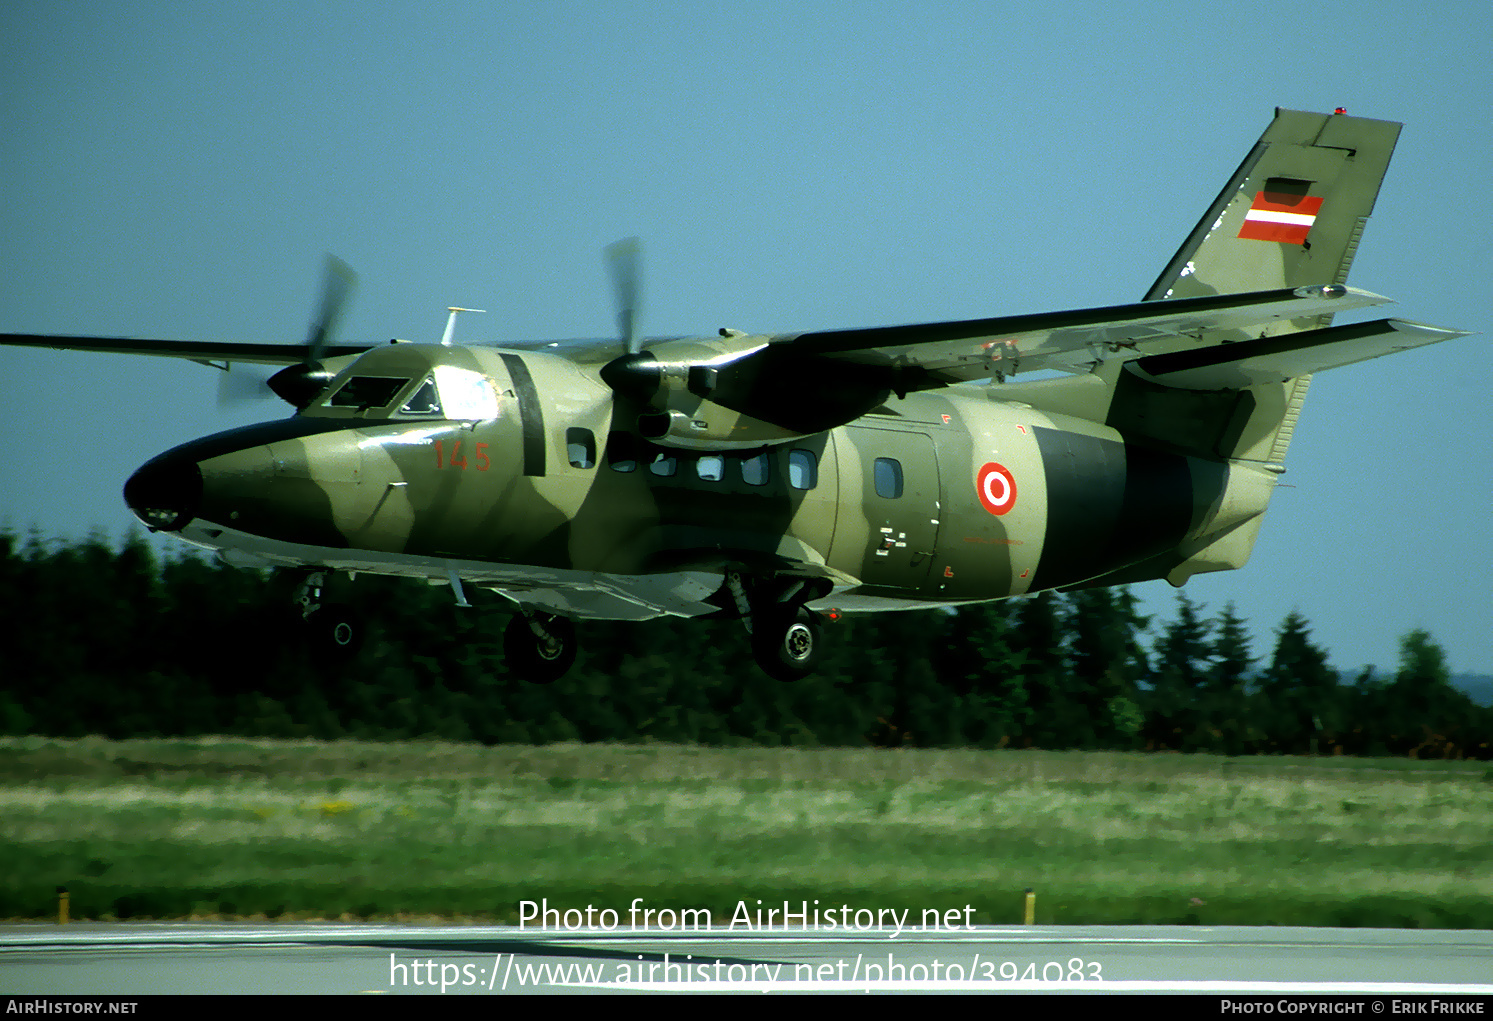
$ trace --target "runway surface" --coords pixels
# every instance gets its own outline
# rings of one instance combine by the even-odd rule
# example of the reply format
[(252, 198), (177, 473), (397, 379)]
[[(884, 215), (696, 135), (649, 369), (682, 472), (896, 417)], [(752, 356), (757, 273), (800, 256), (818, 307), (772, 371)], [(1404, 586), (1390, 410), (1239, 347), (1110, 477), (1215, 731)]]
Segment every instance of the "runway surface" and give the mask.
[(36, 924), (0, 926), (0, 993), (15, 995), (136, 995), (196, 993), (503, 995), (552, 992), (666, 991), (837, 992), (855, 991), (1124, 992), (1363, 996), (1371, 1011), (1376, 997), (1414, 994), (1493, 998), (1493, 931), (1276, 928), (986, 926), (933, 933), (774, 931), (674, 932), (625, 928), (560, 931), (513, 927), (310, 924), (89, 923), (63, 926)]

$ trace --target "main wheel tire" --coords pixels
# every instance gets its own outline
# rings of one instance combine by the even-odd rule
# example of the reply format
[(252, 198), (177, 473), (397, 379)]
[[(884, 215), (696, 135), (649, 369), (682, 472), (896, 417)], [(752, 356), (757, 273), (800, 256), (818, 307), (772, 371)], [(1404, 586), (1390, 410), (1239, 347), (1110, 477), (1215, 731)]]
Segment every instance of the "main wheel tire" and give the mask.
[(565, 617), (549, 616), (540, 619), (548, 638), (540, 639), (523, 615), (515, 615), (507, 627), (504, 636), (505, 661), (511, 673), (533, 683), (548, 684), (560, 679), (573, 666), (577, 655), (577, 642), (573, 623)]
[(796, 681), (813, 672), (822, 655), (822, 628), (819, 615), (805, 607), (800, 606), (780, 615), (759, 615), (754, 621), (754, 652), (759, 664), (768, 675), (786, 682)]

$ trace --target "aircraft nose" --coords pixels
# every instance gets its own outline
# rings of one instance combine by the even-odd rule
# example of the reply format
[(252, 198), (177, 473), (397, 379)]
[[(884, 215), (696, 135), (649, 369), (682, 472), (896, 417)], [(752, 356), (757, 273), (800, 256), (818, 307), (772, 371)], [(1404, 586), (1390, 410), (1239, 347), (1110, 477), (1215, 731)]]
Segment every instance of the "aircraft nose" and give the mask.
[(202, 496), (202, 474), (195, 460), (177, 451), (171, 451), (149, 461), (133, 474), (126, 483), (123, 492), (125, 502), (139, 519), (153, 530), (176, 531), (184, 527), (195, 515)]

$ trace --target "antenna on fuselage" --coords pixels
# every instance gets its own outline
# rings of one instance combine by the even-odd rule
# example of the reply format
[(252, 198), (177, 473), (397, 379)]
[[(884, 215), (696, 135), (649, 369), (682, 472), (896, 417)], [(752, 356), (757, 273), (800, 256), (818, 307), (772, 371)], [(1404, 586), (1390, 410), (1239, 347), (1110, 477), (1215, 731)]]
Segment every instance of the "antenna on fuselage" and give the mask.
[(449, 316), (441, 343), (444, 346), (451, 346), (457, 314), (463, 312), (485, 312), (485, 310), (455, 307), (448, 307)]

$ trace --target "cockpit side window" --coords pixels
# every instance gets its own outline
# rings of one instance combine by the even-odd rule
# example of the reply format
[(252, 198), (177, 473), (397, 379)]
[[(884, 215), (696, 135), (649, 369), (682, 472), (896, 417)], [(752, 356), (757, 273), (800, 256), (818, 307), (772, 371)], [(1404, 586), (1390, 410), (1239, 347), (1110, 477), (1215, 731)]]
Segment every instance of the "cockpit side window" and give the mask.
[(405, 415), (430, 416), (440, 417), (442, 410), (434, 379), (427, 377), (400, 410), (400, 414)]
[(329, 407), (347, 407), (365, 410), (386, 407), (410, 381), (409, 377), (402, 378), (371, 376), (352, 376), (328, 400)]

